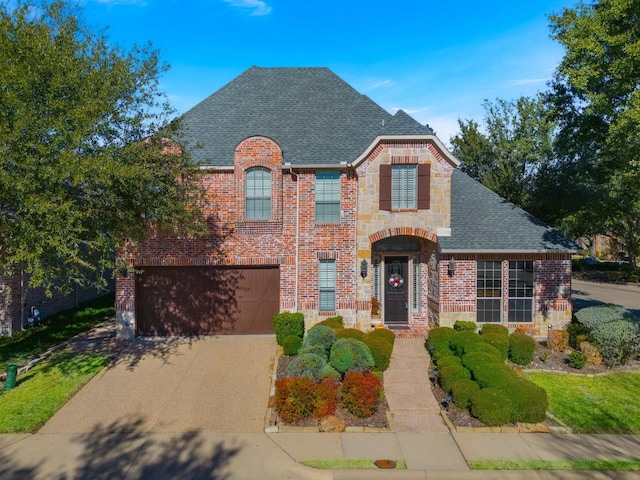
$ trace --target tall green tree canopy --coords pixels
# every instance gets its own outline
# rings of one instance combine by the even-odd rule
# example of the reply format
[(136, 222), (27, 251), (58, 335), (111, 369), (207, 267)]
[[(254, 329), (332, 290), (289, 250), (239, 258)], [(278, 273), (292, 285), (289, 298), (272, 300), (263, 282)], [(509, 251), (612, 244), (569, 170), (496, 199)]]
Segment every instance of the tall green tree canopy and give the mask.
[[(588, 4), (580, 4), (551, 17), (552, 36), (565, 47), (565, 53), (552, 83), (549, 98), (556, 119), (560, 124), (556, 145), (565, 178), (573, 176), (582, 179), (581, 188), (587, 188), (570, 217), (576, 226), (588, 226), (589, 222), (595, 221), (601, 233), (608, 233), (618, 238), (629, 255), (634, 269), (640, 248), (640, 0), (601, 0)], [(577, 195), (574, 190), (568, 189), (567, 195)]]
[(553, 124), (547, 120), (544, 103), (542, 97), (531, 98), (522, 97), (514, 101), (498, 99), (494, 102), (484, 101), (485, 116), (482, 125), (472, 120), (459, 120), (461, 133), (451, 139), (454, 154), (462, 161), (461, 170), (466, 173), (514, 204), (532, 213), (536, 213), (537, 202), (535, 197), (539, 173), (552, 161)]
[(111, 44), (104, 32), (94, 33), (81, 21), (81, 11), (63, 1), (36, 3), (21, 1), (0, 4), (0, 275), (28, 273), (32, 286), (42, 285), (50, 289), (56, 284), (96, 282), (100, 273), (113, 266), (114, 252), (127, 239), (140, 242), (148, 234), (150, 221), (158, 228), (195, 228), (198, 222), (196, 210), (191, 208), (193, 183), (178, 180), (196, 172), (187, 154), (180, 154), (167, 143), (175, 126), (168, 121), (173, 112), (158, 89), (158, 78), (166, 69), (150, 45), (125, 51)]

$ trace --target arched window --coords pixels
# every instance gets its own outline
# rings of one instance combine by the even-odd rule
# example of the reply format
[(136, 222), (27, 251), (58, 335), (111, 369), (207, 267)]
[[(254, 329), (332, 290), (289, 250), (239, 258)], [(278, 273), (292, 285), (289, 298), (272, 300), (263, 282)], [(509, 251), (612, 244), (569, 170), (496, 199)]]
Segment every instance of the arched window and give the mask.
[(246, 174), (245, 197), (246, 201), (245, 216), (246, 219), (255, 219), (266, 220), (271, 219), (271, 172), (267, 168), (261, 167), (255, 167), (247, 170)]

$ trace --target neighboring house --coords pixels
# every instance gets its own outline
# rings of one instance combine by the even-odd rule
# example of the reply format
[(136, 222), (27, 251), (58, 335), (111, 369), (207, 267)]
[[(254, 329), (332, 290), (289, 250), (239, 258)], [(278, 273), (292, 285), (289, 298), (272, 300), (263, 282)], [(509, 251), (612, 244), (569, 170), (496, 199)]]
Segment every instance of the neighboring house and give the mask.
[(71, 293), (64, 295), (54, 292), (51, 298), (47, 296), (43, 288), (28, 288), (28, 275), (0, 277), (0, 336), (10, 336), (15, 332), (28, 327), (43, 319), (61, 311), (71, 309), (82, 303), (114, 291), (113, 281), (109, 278), (107, 288), (99, 292), (94, 288), (73, 288)]
[[(401, 110), (393, 116), (325, 68), (251, 68), (183, 115), (183, 135), (178, 141), (203, 168), (202, 186), (208, 199), (204, 208), (211, 234), (199, 239), (155, 237), (143, 245), (133, 246), (120, 256), (137, 273), (118, 278), (116, 291), (118, 330), (120, 337), (272, 332), (272, 315), (282, 311), (303, 312), (308, 327), (328, 316), (341, 315), (346, 325), (366, 330), (381, 322), (386, 327), (424, 332), (435, 325), (453, 325), (456, 320), (502, 323), (512, 328), (523, 323), (532, 333), (544, 336), (551, 325), (558, 327), (571, 320), (571, 254), (576, 245), (456, 169), (459, 163), (428, 127), (422, 125)], [(372, 316), (372, 298), (380, 304), (380, 316)]]

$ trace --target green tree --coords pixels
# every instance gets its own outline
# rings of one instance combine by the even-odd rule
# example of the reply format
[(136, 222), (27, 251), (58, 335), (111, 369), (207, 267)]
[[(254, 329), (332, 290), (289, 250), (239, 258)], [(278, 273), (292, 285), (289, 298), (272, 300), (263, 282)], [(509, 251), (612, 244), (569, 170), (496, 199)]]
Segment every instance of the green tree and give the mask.
[(149, 45), (124, 51), (110, 42), (104, 32), (94, 33), (81, 21), (81, 11), (63, 1), (43, 2), (20, 1), (0, 3), (0, 276), (27, 272), (31, 286), (68, 289), (74, 284), (101, 284), (100, 274), (114, 266), (114, 251), (127, 240), (141, 241), (150, 233), (150, 227), (193, 232), (198, 229), (199, 219), (191, 205), (196, 200), (194, 183), (181, 180), (197, 173), (187, 153), (182, 155), (168, 140), (177, 126), (168, 121), (172, 112), (164, 96), (158, 90), (158, 78), (168, 68), (160, 62), (156, 51)]
[(493, 103), (488, 101), (484, 101), (485, 116), (482, 126), (472, 120), (459, 121), (461, 133), (451, 139), (454, 154), (462, 161), (461, 169), (484, 185), (516, 205), (537, 215), (538, 204), (536, 197), (538, 178), (541, 171), (552, 162), (553, 124), (548, 121), (544, 102), (542, 96), (534, 98), (522, 97), (514, 101), (498, 99)]
[(565, 9), (560, 14), (551, 16), (552, 36), (564, 46), (565, 53), (552, 82), (549, 103), (560, 126), (557, 139), (556, 148), (564, 175), (575, 175), (583, 181), (582, 190), (570, 190), (578, 196), (569, 216), (589, 229), (593, 229), (593, 225), (586, 225), (585, 219), (595, 221), (598, 231), (616, 236), (629, 255), (631, 268), (635, 268), (640, 242), (640, 25), (640, 0), (602, 0)]

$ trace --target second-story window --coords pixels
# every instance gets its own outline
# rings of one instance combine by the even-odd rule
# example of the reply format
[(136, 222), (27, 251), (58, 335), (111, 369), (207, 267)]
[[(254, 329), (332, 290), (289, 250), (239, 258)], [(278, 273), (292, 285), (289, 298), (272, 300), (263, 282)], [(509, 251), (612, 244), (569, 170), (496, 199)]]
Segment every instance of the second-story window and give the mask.
[(318, 223), (335, 223), (340, 221), (340, 172), (336, 171), (321, 171), (316, 173), (315, 192), (315, 221)]
[(271, 218), (271, 172), (267, 169), (263, 167), (256, 167), (246, 170), (246, 185), (245, 190), (246, 208), (245, 213), (246, 219), (254, 219), (267, 220)]
[(382, 164), (380, 168), (380, 179), (379, 206), (380, 210), (394, 211), (413, 210), (426, 210), (430, 208), (430, 164)]

